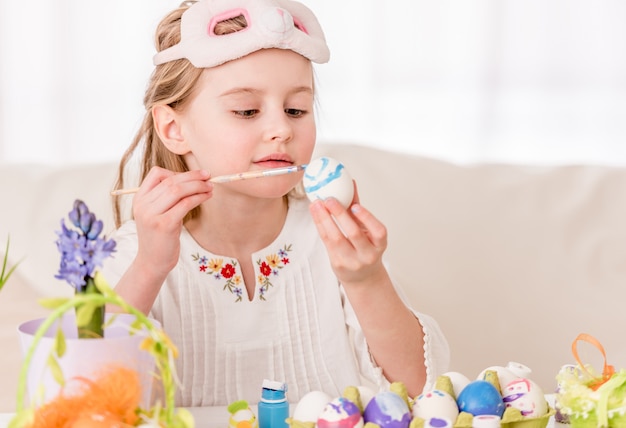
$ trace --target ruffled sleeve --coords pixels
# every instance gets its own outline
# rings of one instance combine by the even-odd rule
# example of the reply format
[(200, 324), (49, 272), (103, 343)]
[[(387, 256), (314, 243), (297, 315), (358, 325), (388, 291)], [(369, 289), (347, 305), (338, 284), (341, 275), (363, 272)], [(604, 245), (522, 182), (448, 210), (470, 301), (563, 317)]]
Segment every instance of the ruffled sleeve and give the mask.
[[(426, 373), (426, 380), (423, 390), (428, 391), (434, 387), (437, 377), (449, 370), (450, 352), (448, 343), (436, 320), (430, 316), (416, 311), (410, 308), (405, 297), (400, 289), (394, 284), (399, 296), (414, 314), (420, 323), (424, 334), (424, 357)], [(355, 313), (342, 287), (342, 293), (346, 322), (352, 333), (356, 357), (358, 361), (362, 376), (380, 391), (387, 390), (391, 384), (383, 374), (382, 368), (377, 365), (369, 350), (366, 340)]]

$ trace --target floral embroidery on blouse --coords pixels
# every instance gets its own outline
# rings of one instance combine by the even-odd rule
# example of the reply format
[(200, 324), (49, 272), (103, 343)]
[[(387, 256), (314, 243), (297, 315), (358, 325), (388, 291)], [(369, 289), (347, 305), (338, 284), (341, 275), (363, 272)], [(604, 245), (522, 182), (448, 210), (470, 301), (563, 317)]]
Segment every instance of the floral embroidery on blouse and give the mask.
[(199, 271), (209, 274), (217, 281), (224, 282), (223, 289), (228, 291), (236, 296), (236, 302), (242, 301), (243, 291), (243, 281), (241, 276), (237, 272), (237, 268), (238, 264), (236, 260), (232, 260), (224, 265), (224, 260), (216, 258), (210, 260), (205, 256), (201, 256), (197, 253), (191, 257), (199, 263)]
[[(220, 258), (209, 259), (197, 253), (192, 255), (192, 259), (198, 263), (199, 267), (199, 271), (211, 275), (214, 280), (223, 284), (223, 291), (227, 290), (236, 297), (235, 303), (242, 301), (243, 295), (243, 281), (242, 277), (238, 272), (238, 264), (236, 260), (232, 259), (226, 263)], [(265, 256), (265, 261), (261, 258), (257, 260), (258, 271), (257, 282), (259, 286), (259, 299), (266, 300), (265, 295), (269, 289), (273, 285), (270, 280), (270, 276), (278, 276), (279, 270), (284, 268), (290, 262), (288, 254), (292, 249), (292, 245), (286, 245), (276, 253), (272, 253)]]
[(261, 300), (265, 300), (265, 294), (268, 290), (273, 285), (270, 280), (270, 275), (276, 276), (279, 274), (279, 270), (284, 268), (290, 261), (287, 254), (292, 250), (292, 244), (286, 245), (276, 253), (266, 255), (264, 262), (262, 259), (257, 260), (257, 264), (259, 268), (260, 273), (257, 278), (257, 283), (260, 285), (259, 290), (259, 297)]

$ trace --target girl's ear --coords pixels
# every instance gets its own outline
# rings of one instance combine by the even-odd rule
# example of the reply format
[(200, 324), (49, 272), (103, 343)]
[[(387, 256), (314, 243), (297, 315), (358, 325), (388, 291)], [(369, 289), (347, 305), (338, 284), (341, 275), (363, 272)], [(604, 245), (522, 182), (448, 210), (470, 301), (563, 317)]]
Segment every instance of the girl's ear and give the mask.
[(152, 115), (156, 132), (168, 150), (175, 154), (184, 155), (190, 152), (190, 148), (186, 142), (181, 131), (180, 123), (178, 114), (168, 105), (159, 105), (152, 108)]

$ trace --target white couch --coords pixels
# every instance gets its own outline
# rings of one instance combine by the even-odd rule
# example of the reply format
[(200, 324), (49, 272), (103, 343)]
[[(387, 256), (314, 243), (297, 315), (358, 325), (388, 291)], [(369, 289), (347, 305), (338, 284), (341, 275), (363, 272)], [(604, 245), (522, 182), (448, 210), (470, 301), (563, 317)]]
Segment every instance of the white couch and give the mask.
[[(549, 393), (555, 386), (554, 377), (562, 364), (573, 363), (571, 344), (580, 332), (592, 334), (604, 344), (610, 364), (626, 368), (626, 192), (626, 169), (591, 166), (540, 167), (536, 166), (488, 165), (461, 166), (432, 159), (377, 150), (357, 145), (328, 144), (319, 146), (319, 152), (342, 161), (358, 183), (362, 203), (387, 224), (389, 235), (387, 258), (392, 272), (416, 309), (434, 315), (448, 337), (452, 353), (452, 369), (473, 378), (485, 367), (516, 361), (534, 369), (531, 377)], [(7, 235), (11, 236), (10, 265), (23, 258), (17, 272), (0, 293), (0, 411), (12, 410), (21, 358), (15, 329), (20, 322), (48, 313), (36, 304), (37, 296), (70, 294), (70, 287), (55, 278), (59, 257), (54, 243), (61, 218), (65, 218), (75, 198), (81, 198), (112, 228), (109, 192), (116, 174), (114, 163), (57, 168), (38, 165), (0, 165), (0, 255)], [(581, 344), (579, 348), (585, 361), (600, 369), (602, 360), (594, 349)]]

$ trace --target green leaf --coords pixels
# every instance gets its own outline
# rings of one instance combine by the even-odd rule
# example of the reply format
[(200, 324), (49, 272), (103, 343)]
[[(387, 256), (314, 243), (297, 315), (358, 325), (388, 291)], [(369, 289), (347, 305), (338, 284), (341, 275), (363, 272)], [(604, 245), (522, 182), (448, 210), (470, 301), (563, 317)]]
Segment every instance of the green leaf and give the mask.
[(64, 304), (70, 300), (69, 298), (43, 298), (38, 300), (39, 304), (44, 307), (44, 308), (53, 310), (56, 309)]
[(119, 314), (115, 313), (110, 313), (109, 316), (104, 325), (105, 328), (110, 326), (114, 323), (117, 318)]
[(8, 274), (5, 278), (5, 273), (6, 267), (8, 260), (8, 253), (10, 240), (10, 236), (8, 239), (7, 237), (7, 242), (3, 261), (2, 270), (0, 274), (0, 283), (3, 285), (6, 281), (8, 279), (9, 275)]
[(30, 408), (20, 411), (9, 423), (8, 428), (22, 428), (27, 426), (31, 426), (34, 420), (34, 409)]
[(184, 408), (179, 408), (177, 411), (176, 417), (181, 424), (182, 427), (189, 428), (193, 428), (195, 427), (195, 423), (194, 418), (190, 411)]
[(114, 292), (102, 274), (98, 271), (97, 271), (94, 276), (94, 280), (95, 286), (99, 292), (106, 296), (110, 296), (114, 295)]
[(245, 400), (238, 400), (234, 402), (233, 402), (229, 405), (228, 405), (227, 409), (230, 414), (234, 414), (239, 411), (248, 409), (249, 405), (247, 401)]
[(62, 386), (66, 385), (62, 370), (56, 359), (52, 353), (48, 358), (47, 364), (53, 377), (58, 384)]
[(35, 400), (32, 401), (36, 402), (43, 402), (45, 398), (45, 389), (43, 384), (39, 384), (37, 387), (35, 394)]
[(4, 256), (2, 264), (2, 268), (0, 272), (0, 291), (6, 283), (17, 267), (21, 262), (21, 260), (17, 262), (14, 266), (7, 271), (8, 256), (10, 244), (10, 237), (8, 237), (7, 240)]
[(96, 304), (89, 302), (87, 302), (77, 307), (76, 312), (76, 323), (79, 328), (85, 327), (89, 324), (93, 317), (96, 310), (100, 308), (101, 304)]
[(153, 347), (154, 353), (157, 356), (162, 355), (166, 355), (167, 351), (167, 350), (163, 345), (161, 342), (155, 342)]
[(62, 329), (60, 327), (57, 331), (55, 338), (55, 350), (56, 354), (59, 358), (64, 356), (67, 348), (66, 343), (65, 337)]
[(136, 318), (130, 326), (131, 328), (129, 334), (129, 335), (133, 335), (137, 332), (142, 330), (143, 326), (143, 325), (140, 319)]

